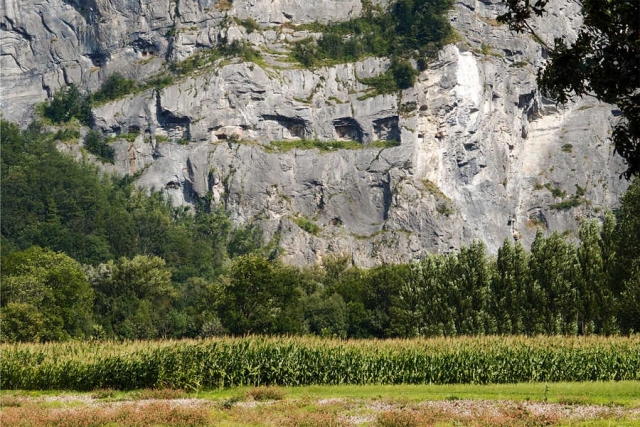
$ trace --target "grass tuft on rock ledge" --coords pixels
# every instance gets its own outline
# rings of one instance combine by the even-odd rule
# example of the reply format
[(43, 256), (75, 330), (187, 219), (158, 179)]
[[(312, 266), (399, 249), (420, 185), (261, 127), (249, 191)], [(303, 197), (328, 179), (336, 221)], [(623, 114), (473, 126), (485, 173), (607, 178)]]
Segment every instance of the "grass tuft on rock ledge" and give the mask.
[(265, 151), (270, 152), (280, 152), (278, 153), (288, 152), (295, 149), (302, 150), (310, 150), (317, 149), (321, 152), (331, 152), (341, 150), (354, 150), (372, 148), (387, 148), (399, 146), (401, 142), (394, 140), (381, 140), (372, 142), (368, 144), (364, 144), (353, 140), (345, 140), (323, 141), (315, 139), (300, 139), (298, 140), (287, 140), (273, 141), (267, 146), (265, 146)]
[(297, 217), (292, 220), (302, 229), (308, 233), (314, 235), (318, 235), (322, 228), (312, 221), (306, 218), (302, 217)]

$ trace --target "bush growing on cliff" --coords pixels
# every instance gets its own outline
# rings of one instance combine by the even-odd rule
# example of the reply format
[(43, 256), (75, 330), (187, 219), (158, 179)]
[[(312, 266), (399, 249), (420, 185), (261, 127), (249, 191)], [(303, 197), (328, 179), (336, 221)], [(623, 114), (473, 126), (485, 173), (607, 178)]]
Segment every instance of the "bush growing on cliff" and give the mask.
[(104, 137), (99, 131), (91, 130), (86, 136), (84, 142), (84, 147), (91, 153), (95, 155), (102, 161), (106, 163), (114, 163), (115, 150), (107, 144)]
[(139, 88), (135, 80), (125, 78), (120, 73), (114, 73), (102, 84), (99, 90), (92, 94), (92, 100), (96, 103), (103, 103), (108, 101), (115, 100), (134, 92)]
[(81, 95), (78, 89), (75, 85), (71, 85), (67, 89), (56, 92), (50, 102), (44, 105), (43, 110), (43, 116), (56, 124), (66, 123), (75, 118), (85, 125), (89, 125), (91, 114), (91, 104), (89, 98)]
[(453, 35), (453, 31), (446, 17), (446, 11), (452, 7), (452, 0), (399, 0), (389, 6), (386, 12), (368, 2), (364, 2), (362, 16), (348, 21), (328, 25), (310, 24), (300, 28), (322, 33), (321, 39), (308, 38), (294, 43), (291, 56), (307, 68), (323, 64), (354, 62), (367, 56), (392, 57), (393, 61), (391, 67), (379, 76), (360, 80), (364, 83), (372, 86), (376, 91), (364, 96), (367, 97), (379, 94), (390, 93), (413, 86), (418, 73), (406, 58), (412, 57), (417, 60), (420, 70), (426, 69), (426, 57), (433, 57), (444, 44)]
[(294, 43), (292, 57), (306, 66), (311, 66), (326, 62), (352, 62), (367, 56), (413, 56), (417, 57), (433, 56), (453, 33), (446, 14), (453, 4), (452, 0), (399, 0), (389, 6), (386, 12), (368, 2), (363, 2), (363, 16), (347, 21), (326, 25), (316, 23), (301, 27), (316, 32), (322, 32), (322, 37), (316, 42), (311, 38)]
[(418, 73), (413, 67), (409, 61), (401, 59), (394, 59), (389, 69), (378, 76), (368, 78), (358, 79), (362, 83), (371, 86), (373, 91), (363, 96), (366, 98), (380, 94), (390, 93), (405, 89), (412, 87), (415, 82)]

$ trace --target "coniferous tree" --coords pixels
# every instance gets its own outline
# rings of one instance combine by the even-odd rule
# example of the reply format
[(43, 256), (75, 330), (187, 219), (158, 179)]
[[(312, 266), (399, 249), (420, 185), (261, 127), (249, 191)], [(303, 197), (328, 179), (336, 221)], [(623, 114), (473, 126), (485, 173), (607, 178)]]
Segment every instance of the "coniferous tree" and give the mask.
[(630, 276), (623, 283), (623, 291), (620, 296), (619, 311), (620, 324), (623, 332), (628, 333), (632, 333), (640, 331), (640, 263), (636, 262), (629, 266)]
[[(610, 279), (615, 268), (616, 258), (616, 235), (615, 237), (616, 220), (614, 215), (609, 209), (605, 214), (602, 225), (600, 229), (600, 241), (604, 272)], [(609, 282), (608, 287), (612, 286)]]

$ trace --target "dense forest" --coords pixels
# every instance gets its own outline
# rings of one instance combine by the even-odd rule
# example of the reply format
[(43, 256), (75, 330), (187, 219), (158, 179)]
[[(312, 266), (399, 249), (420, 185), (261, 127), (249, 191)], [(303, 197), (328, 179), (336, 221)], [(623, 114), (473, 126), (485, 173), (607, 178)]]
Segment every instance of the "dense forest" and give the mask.
[(353, 266), (348, 258), (337, 258), (303, 270), (280, 263), (277, 242), (263, 243), (261, 230), (252, 225), (234, 230), (222, 207), (214, 207), (205, 198), (193, 208), (173, 207), (161, 194), (135, 189), (133, 178), (103, 175), (89, 162), (79, 163), (56, 149), (56, 142), (65, 136), (47, 131), (36, 122), (24, 130), (3, 120), (1, 126), (2, 162), (2, 268), (2, 341), (51, 341), (78, 338), (143, 339), (255, 334), (310, 334), (351, 338), (443, 336), (483, 334), (622, 334), (640, 330), (640, 179), (633, 182), (615, 215), (607, 212), (602, 223), (592, 220), (583, 221), (577, 245), (556, 232), (546, 235), (540, 230), (530, 250), (506, 240), (495, 256), (489, 255), (480, 241), (451, 254), (435, 255), (404, 265), (385, 265), (366, 270)]

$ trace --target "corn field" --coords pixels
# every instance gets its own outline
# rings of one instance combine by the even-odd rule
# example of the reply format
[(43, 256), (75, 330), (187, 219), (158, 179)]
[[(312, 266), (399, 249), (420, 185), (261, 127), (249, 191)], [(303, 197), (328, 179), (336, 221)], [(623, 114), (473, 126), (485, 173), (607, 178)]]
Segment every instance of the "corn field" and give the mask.
[(592, 337), (468, 337), (431, 339), (346, 341), (315, 338), (266, 338), (258, 337), (146, 342), (81, 342), (2, 345), (0, 388), (5, 389), (62, 389), (85, 390), (101, 388), (125, 389), (170, 387), (191, 390), (240, 386), (280, 385), (347, 384), (411, 384), (494, 383), (617, 380), (640, 380), (640, 337)]

